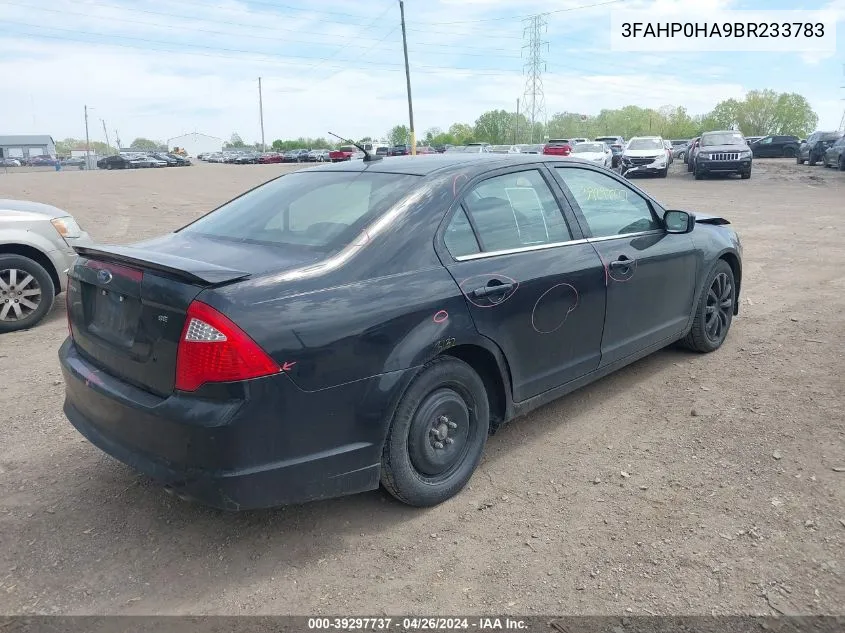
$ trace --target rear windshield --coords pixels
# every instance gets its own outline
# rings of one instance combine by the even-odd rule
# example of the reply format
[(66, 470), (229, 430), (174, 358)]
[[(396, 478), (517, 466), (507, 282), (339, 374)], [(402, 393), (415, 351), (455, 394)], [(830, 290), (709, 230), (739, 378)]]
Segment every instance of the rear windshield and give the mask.
[(419, 176), (368, 172), (312, 172), (304, 171), (289, 174), (271, 181), (225, 204), (181, 230), (187, 233), (194, 233), (227, 240), (304, 247), (313, 250), (328, 252), (341, 248), (353, 241), (368, 224), (391, 208), (413, 187)]
[(604, 143), (579, 143), (572, 149), (573, 153), (604, 153), (606, 146)]

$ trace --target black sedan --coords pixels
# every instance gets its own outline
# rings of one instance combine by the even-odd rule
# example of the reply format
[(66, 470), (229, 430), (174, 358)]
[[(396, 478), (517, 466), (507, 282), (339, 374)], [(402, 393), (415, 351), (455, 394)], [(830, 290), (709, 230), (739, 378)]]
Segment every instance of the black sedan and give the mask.
[(104, 157), (97, 161), (97, 167), (101, 169), (111, 170), (116, 169), (128, 169), (133, 167), (131, 160), (128, 157), (120, 155), (114, 155), (110, 156)]
[(401, 501), (417, 506), (437, 505), (461, 491), (477, 467), (489, 434), (500, 425), (677, 341), (698, 352), (712, 352), (722, 346), (738, 308), (742, 266), (740, 241), (727, 220), (666, 208), (618, 175), (580, 160), (533, 155), (445, 155), (340, 162), (287, 174), (259, 186), (175, 232), (130, 246), (95, 245), (76, 249), (80, 256), (69, 272), (68, 309), (70, 336), (58, 351), (66, 385), (65, 416), (87, 439), (109, 454), (157, 480), (179, 496), (227, 509), (269, 507), (384, 487)]

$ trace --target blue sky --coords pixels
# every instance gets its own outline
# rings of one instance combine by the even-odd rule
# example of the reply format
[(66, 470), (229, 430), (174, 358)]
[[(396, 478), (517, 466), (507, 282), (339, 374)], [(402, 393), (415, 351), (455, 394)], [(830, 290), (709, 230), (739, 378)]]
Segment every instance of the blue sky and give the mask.
[[(256, 78), (263, 80), (266, 139), (324, 135), (329, 130), (350, 136), (382, 136), (393, 125), (408, 120), (397, 0), (281, 0), (57, 0), (33, 3), (29, 0), (0, 0), (0, 78), (6, 91), (0, 103), (0, 133), (48, 133), (57, 138), (84, 136), (83, 105), (89, 104), (92, 139), (104, 140), (101, 120), (126, 143), (138, 135), (163, 140), (191, 130), (226, 138), (236, 131), (248, 142), (260, 139)], [(684, 106), (693, 114), (706, 112), (723, 98), (741, 98), (747, 90), (767, 88), (804, 93), (818, 114), (820, 128), (837, 128), (845, 105), (845, 0), (816, 0), (792, 3), (780, 0), (405, 0), (416, 126), (420, 134), (432, 126), (446, 127), (456, 121), (472, 123), (482, 111), (497, 108), (512, 110), (524, 90), (521, 17), (547, 11), (547, 71), (543, 77), (547, 114), (564, 111), (594, 114), (600, 110), (632, 104), (651, 107)], [(836, 54), (768, 53), (622, 53), (610, 51), (610, 12), (615, 9), (648, 9), (655, 12), (686, 7), (698, 9), (828, 9), (838, 16)]]

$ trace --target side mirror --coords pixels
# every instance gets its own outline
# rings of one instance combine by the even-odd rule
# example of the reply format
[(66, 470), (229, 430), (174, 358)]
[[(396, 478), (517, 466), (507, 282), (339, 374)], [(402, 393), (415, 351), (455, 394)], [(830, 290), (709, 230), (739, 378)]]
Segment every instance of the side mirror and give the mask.
[(663, 219), (665, 228), (668, 233), (682, 234), (691, 232), (695, 225), (695, 217), (693, 214), (679, 210), (668, 210), (664, 215)]

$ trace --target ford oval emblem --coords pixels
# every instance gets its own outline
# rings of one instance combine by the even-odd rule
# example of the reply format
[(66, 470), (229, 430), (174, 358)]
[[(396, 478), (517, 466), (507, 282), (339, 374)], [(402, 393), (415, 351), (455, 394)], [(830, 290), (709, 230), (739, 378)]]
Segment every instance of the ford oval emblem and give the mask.
[(112, 274), (109, 270), (101, 269), (97, 274), (97, 278), (99, 282), (103, 284), (107, 284), (111, 282), (113, 278)]

